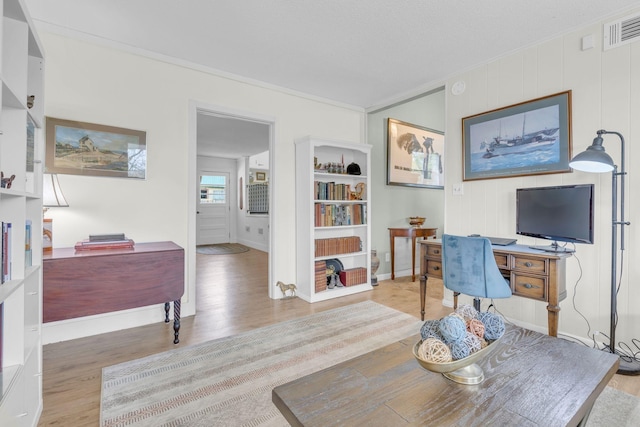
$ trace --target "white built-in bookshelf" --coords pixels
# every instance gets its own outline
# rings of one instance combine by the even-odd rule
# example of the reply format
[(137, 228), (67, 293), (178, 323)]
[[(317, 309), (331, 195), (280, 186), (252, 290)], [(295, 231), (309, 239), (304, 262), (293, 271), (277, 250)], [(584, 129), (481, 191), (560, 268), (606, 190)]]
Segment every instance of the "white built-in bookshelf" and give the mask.
[[(315, 302), (344, 296), (372, 289), (370, 281), (371, 214), (370, 203), (370, 145), (305, 137), (295, 141), (296, 159), (296, 271), (297, 296), (309, 302)], [(327, 278), (327, 272), (343, 270), (341, 286)], [(352, 162), (360, 167), (360, 175), (348, 174), (347, 169)]]
[[(0, 286), (0, 302), (2, 309), (2, 319), (0, 323), (1, 346), (0, 399), (0, 426), (36, 426), (42, 411), (42, 352), (41, 335), (42, 313), (42, 179), (44, 152), (43, 139), (44, 95), (43, 91), (44, 63), (43, 51), (23, 0), (0, 0), (2, 11), (0, 26), (0, 79), (2, 83), (0, 121), (0, 169), (6, 179), (14, 176), (9, 189), (6, 181), (0, 191), (0, 221), (6, 231), (10, 227), (10, 233), (3, 233), (2, 268), (3, 275)], [(27, 98), (33, 94), (33, 103)]]

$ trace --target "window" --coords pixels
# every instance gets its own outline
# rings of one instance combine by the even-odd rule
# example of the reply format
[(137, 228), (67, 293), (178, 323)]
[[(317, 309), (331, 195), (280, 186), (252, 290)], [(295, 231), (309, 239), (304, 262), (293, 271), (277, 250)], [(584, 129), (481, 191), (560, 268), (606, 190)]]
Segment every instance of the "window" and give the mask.
[(227, 180), (225, 175), (206, 175), (200, 177), (200, 204), (227, 204)]

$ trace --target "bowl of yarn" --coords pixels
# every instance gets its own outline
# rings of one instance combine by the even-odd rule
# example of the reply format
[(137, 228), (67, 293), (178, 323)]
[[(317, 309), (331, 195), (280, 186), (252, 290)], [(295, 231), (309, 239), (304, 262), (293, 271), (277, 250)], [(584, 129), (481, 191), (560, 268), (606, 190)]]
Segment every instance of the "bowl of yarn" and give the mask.
[(489, 312), (477, 312), (471, 305), (460, 305), (455, 312), (438, 320), (426, 320), (421, 328), (421, 340), (416, 343), (413, 348), (413, 355), (422, 367), (432, 372), (441, 373), (446, 377), (461, 384), (479, 384), (485, 379), (482, 369), (475, 363), (480, 359), (490, 350), (491, 344), (500, 339), (504, 333), (505, 329), (504, 319), (500, 315)]

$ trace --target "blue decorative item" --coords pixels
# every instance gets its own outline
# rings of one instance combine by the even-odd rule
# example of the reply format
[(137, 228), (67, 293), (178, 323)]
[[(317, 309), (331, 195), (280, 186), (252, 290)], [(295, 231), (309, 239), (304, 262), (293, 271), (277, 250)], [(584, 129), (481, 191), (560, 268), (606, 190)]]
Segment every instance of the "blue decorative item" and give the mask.
[(451, 343), (459, 342), (463, 340), (466, 336), (467, 331), (465, 323), (460, 317), (451, 315), (445, 317), (440, 320), (439, 325), (439, 329), (440, 333), (446, 344), (451, 345)]
[(439, 326), (440, 320), (426, 320), (423, 325), (420, 332), (421, 334), (422, 340), (426, 340), (428, 338), (436, 338), (442, 341), (442, 337), (439, 331)]
[(480, 315), (480, 319), (485, 327), (485, 331), (484, 338), (491, 341), (500, 338), (504, 334), (505, 330), (505, 326), (504, 319), (499, 315), (489, 312), (481, 312)]

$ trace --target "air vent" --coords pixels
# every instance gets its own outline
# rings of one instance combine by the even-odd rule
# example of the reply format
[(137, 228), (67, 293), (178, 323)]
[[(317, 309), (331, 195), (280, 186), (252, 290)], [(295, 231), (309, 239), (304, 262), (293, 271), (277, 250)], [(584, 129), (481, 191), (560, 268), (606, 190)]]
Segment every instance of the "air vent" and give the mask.
[(616, 21), (608, 23), (604, 25), (604, 35), (603, 48), (606, 50), (624, 45), (635, 41), (640, 40), (640, 13), (634, 15), (628, 16)]

